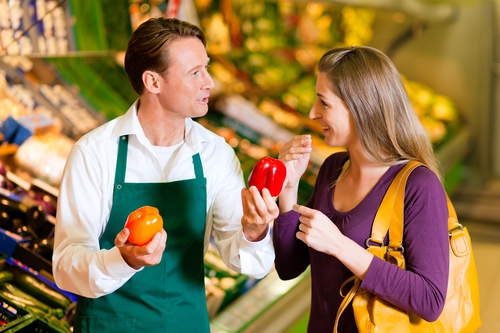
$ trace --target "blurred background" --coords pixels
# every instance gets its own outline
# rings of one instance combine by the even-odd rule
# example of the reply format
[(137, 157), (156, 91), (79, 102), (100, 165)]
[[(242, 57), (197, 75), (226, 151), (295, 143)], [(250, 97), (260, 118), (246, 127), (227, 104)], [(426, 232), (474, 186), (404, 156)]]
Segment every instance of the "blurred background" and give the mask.
[[(278, 148), (294, 134), (312, 134), (314, 147), (310, 165), (300, 184), (299, 199), (303, 204), (309, 197), (319, 168), (325, 157), (343, 148), (323, 145), (321, 129), (306, 117), (315, 97), (315, 65), (324, 52), (334, 46), (368, 45), (380, 49), (391, 58), (402, 75), (413, 106), (433, 143), (445, 174), (445, 187), (455, 205), (460, 221), (470, 229), (479, 275), (483, 324), (478, 333), (500, 332), (500, 320), (495, 311), (500, 304), (500, 200), (500, 80), (500, 3), (496, 0), (346, 0), (342, 1), (258, 0), (0, 0), (0, 270), (0, 291), (12, 286), (35, 298), (45, 298), (21, 282), (28, 276), (35, 277), (61, 294), (65, 302), (51, 302), (43, 311), (15, 302), (4, 293), (0, 293), (0, 312), (0, 331), (19, 332), (64, 332), (70, 331), (77, 297), (57, 289), (53, 281), (51, 266), (52, 239), (60, 177), (71, 146), (81, 136), (105, 122), (123, 114), (138, 97), (130, 86), (123, 68), (123, 58), (128, 40), (136, 27), (150, 17), (176, 17), (199, 25), (206, 33), (211, 63), (209, 69), (216, 83), (211, 99), (209, 113), (198, 121), (223, 137), (235, 149), (246, 177), (259, 158), (277, 155)], [(280, 281), (274, 271), (261, 280), (249, 279), (225, 268), (215, 250), (211, 248), (205, 260), (206, 291), (213, 332), (305, 332), (308, 317), (310, 277), (308, 271), (293, 281)]]

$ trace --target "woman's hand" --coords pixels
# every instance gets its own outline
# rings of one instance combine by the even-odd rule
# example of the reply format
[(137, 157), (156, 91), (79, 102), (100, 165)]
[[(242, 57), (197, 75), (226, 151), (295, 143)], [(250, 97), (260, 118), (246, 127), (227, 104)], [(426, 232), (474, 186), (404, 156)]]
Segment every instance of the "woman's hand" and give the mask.
[(320, 211), (299, 205), (294, 205), (294, 210), (300, 214), (299, 221), (299, 230), (296, 234), (296, 237), (315, 250), (335, 257), (339, 260), (360, 279), (363, 279), (373, 259), (374, 255), (367, 251), (349, 238), (343, 235), (334, 223), (325, 215)]
[(292, 188), (297, 186), (300, 179), (306, 170), (308, 165), (312, 148), (312, 140), (310, 135), (300, 135), (295, 137), (284, 145), (279, 151), (279, 159), (287, 166), (287, 177), (284, 188)]
[(115, 246), (119, 248), (121, 254), (126, 263), (131, 267), (137, 270), (145, 266), (153, 266), (158, 264), (161, 262), (162, 256), (166, 246), (167, 234), (164, 229), (157, 233), (150, 242), (142, 246), (138, 246), (128, 242), (130, 231), (128, 228), (124, 228), (115, 238)]
[(296, 204), (293, 208), (293, 210), (301, 214), (299, 218), (300, 223), (299, 226), (299, 230), (296, 234), (296, 237), (305, 243), (305, 244), (319, 252), (330, 254), (335, 256), (338, 243), (344, 237), (334, 223), (325, 215), (320, 211)]
[(271, 195), (268, 189), (264, 188), (261, 195), (255, 186), (252, 186), (248, 189), (244, 188), (241, 193), (243, 208), (243, 215), (241, 222), (246, 239), (253, 242), (261, 240), (265, 238), (269, 227), (269, 223), (273, 221), (278, 216), (279, 212), (275, 199)]

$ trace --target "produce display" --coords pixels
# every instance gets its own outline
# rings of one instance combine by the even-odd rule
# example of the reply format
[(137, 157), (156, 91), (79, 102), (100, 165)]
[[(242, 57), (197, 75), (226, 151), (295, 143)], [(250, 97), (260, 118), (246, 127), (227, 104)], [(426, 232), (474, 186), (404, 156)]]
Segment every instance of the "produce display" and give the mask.
[[(40, 271), (50, 275), (54, 224), (57, 204), (57, 190), (65, 160), (74, 141), (99, 125), (121, 114), (136, 97), (130, 87), (123, 84), (126, 77), (121, 67), (104, 56), (97, 59), (52, 57), (49, 63), (41, 59), (19, 56), (25, 54), (40, 53), (58, 55), (74, 50), (69, 16), (88, 12), (70, 13), (64, 1), (39, 0), (35, 1), (0, 1), (0, 50), (7, 55), (0, 59), (0, 125), (4, 125), (10, 117), (29, 128), (29, 137), (18, 146), (5, 140), (0, 151), (0, 191), (0, 232), (7, 237), (0, 245), (0, 325), (10, 328), (22, 323), (34, 332), (69, 332), (75, 301), (32, 272)], [(315, 98), (316, 65), (321, 55), (329, 48), (339, 45), (369, 45), (374, 33), (373, 26), (378, 14), (372, 9), (338, 4), (299, 1), (205, 0), (192, 0), (198, 15), (194, 17), (206, 33), (208, 53), (211, 59), (209, 70), (217, 85), (211, 93), (209, 113), (196, 121), (223, 137), (236, 151), (249, 186), (267, 187), (273, 196), (278, 195), (285, 177), (283, 173), (269, 174), (280, 147), (294, 135), (307, 133), (312, 135), (313, 147), (308, 168), (300, 181), (298, 200), (303, 204), (310, 198), (319, 167), (325, 158), (344, 147), (328, 147), (323, 143), (321, 126), (307, 117)], [(459, 131), (462, 124), (458, 111), (452, 100), (420, 82), (413, 81), (401, 73), (413, 106), (436, 149), (447, 143)], [(258, 281), (229, 270), (218, 255), (217, 250), (211, 243), (205, 259), (206, 295), (210, 318), (214, 316)], [(168, 0), (129, 0), (132, 28), (147, 18), (162, 15), (167, 7)], [(131, 220), (131, 242), (146, 244), (150, 238), (145, 231), (162, 230), (158, 222), (147, 225), (148, 218), (135, 215)], [(119, 49), (127, 34), (119, 29), (108, 29), (104, 34), (113, 49)], [(103, 17), (111, 16), (117, 21), (124, 1), (103, 1)], [(84, 17), (79, 16), (75, 23), (80, 31), (101, 29), (97, 23), (90, 28)], [(28, 271), (21, 271), (7, 261), (22, 254)], [(95, 6), (96, 2), (73, 2), (74, 7)], [(39, 22), (25, 34), (21, 33), (34, 22)], [(85, 41), (80, 37), (79, 44), (83, 46)]]
[(128, 240), (133, 244), (141, 246), (145, 245), (151, 241), (155, 234), (161, 231), (163, 227), (163, 219), (159, 213), (159, 211), (156, 207), (148, 206), (143, 206), (129, 214), (124, 228), (130, 229), (130, 234)]
[[(231, 14), (211, 8), (200, 14), (202, 27), (209, 31), (214, 27), (229, 32), (216, 34), (216, 40), (211, 33), (207, 34), (209, 53), (213, 53), (215, 62), (210, 68), (219, 86), (217, 90), (223, 97), (238, 94), (256, 106), (260, 113), (267, 116), (276, 124), (294, 133), (309, 132), (321, 138), (321, 131), (307, 116), (315, 98), (315, 65), (323, 53), (330, 47), (344, 45), (369, 45), (373, 34), (372, 25), (376, 17), (376, 11), (366, 8), (314, 3), (304, 4), (292, 2), (259, 2), (241, 1), (234, 6)], [(459, 115), (452, 101), (422, 84), (405, 79), (410, 99), (421, 119), (423, 124), (436, 147), (446, 142), (460, 125)], [(242, 23), (236, 23), (236, 16)]]
[(75, 303), (70, 301), (66, 296), (49, 286), (31, 274), (19, 271), (11, 266), (0, 269), (0, 324), (4, 328), (0, 328), (0, 332), (4, 329), (12, 329), (17, 325), (23, 324), (29, 319), (38, 322), (31, 326), (44, 326), (44, 330), (31, 330), (31, 332), (52, 332), (67, 333), (71, 332), (71, 327), (68, 320), (70, 314), (74, 307)]
[(57, 133), (48, 133), (43, 135), (34, 135), (28, 138), (24, 143), (20, 145), (14, 155), (14, 160), (17, 173), (27, 172), (32, 178), (36, 178), (46, 182), (52, 186), (58, 187), (62, 177), (63, 170), (71, 149), (75, 141), (64, 135)]
[(403, 75), (406, 88), (414, 109), (436, 149), (437, 149), (451, 139), (457, 133), (461, 126), (461, 122), (458, 111), (452, 100), (448, 97), (438, 93), (424, 84), (406, 79)]
[(276, 197), (281, 193), (286, 177), (286, 166), (280, 160), (267, 156), (257, 162), (250, 174), (248, 181), (248, 186), (255, 186), (261, 193), (264, 188), (266, 188), (270, 191), (271, 196)]
[[(72, 50), (72, 42), (68, 22), (66, 2), (53, 0), (38, 0), (36, 1), (0, 1), (0, 26), (2, 27), (0, 37), (0, 48), (2, 54), (15, 55), (23, 55), (36, 53), (49, 54), (64, 54)], [(36, 27), (28, 31), (28, 27)]]
[(105, 121), (105, 117), (99, 113), (82, 98), (77, 90), (69, 85), (48, 63), (40, 59), (32, 59), (20, 56), (4, 57), (0, 59), (0, 96), (5, 96), (4, 100), (8, 102), (3, 109), (0, 101), (0, 121), (4, 121), (8, 114), (17, 119), (24, 116), (36, 116), (45, 118), (54, 129), (71, 138), (76, 139), (93, 129)]

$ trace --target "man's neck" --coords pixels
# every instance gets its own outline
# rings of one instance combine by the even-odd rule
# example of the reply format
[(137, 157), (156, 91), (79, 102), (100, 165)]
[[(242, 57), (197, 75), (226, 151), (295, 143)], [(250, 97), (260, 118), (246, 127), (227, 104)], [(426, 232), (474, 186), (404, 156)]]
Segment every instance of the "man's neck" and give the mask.
[(146, 136), (152, 145), (157, 146), (171, 146), (177, 144), (183, 140), (184, 140), (185, 126), (185, 120), (179, 117), (171, 116), (167, 111), (157, 107), (148, 107), (146, 103), (142, 102), (141, 104), (138, 104), (137, 115), (142, 128)]

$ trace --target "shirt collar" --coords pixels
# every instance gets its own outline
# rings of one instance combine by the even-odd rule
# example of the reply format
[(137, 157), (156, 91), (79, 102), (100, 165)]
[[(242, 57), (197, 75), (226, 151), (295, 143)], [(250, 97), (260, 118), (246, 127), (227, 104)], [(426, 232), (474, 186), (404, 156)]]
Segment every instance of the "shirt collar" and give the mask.
[[(137, 107), (139, 100), (137, 100), (119, 120), (113, 132), (113, 137), (118, 137), (124, 135), (135, 135), (140, 143), (152, 151), (152, 146), (146, 136), (137, 116)], [(190, 118), (185, 118), (185, 141), (186, 145), (192, 152), (194, 154), (200, 151), (202, 142), (210, 141), (208, 135), (204, 132), (200, 130), (194, 120)]]

